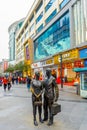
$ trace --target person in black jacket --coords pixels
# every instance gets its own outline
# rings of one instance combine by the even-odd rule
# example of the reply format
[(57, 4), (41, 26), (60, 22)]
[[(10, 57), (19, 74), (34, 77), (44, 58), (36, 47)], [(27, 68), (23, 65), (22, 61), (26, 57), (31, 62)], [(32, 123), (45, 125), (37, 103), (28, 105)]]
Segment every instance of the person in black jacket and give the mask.
[(34, 125), (37, 126), (38, 124), (36, 118), (37, 109), (38, 107), (39, 116), (39, 120), (42, 124), (43, 122), (43, 121), (41, 117), (42, 111), (42, 95), (43, 89), (41, 81), (39, 80), (40, 76), (40, 74), (37, 70), (37, 72), (35, 72), (35, 79), (32, 80), (31, 84), (31, 88), (30, 89), (32, 93), (32, 101), (33, 111), (34, 121)]
[[(48, 119), (48, 114), (49, 116), (49, 120), (48, 125), (52, 125), (53, 123), (53, 118), (52, 109), (52, 105), (54, 101), (54, 98), (56, 102), (58, 100), (59, 92), (58, 87), (56, 83), (56, 79), (52, 76), (51, 71), (51, 69), (49, 68), (47, 69), (46, 70), (46, 74), (47, 78), (43, 81), (43, 86), (45, 90), (44, 93), (44, 106), (43, 104), (44, 112), (44, 117), (43, 121), (47, 121)], [(49, 111), (49, 115), (48, 113)]]
[(31, 81), (31, 79), (29, 75), (27, 78), (27, 88), (29, 92)]

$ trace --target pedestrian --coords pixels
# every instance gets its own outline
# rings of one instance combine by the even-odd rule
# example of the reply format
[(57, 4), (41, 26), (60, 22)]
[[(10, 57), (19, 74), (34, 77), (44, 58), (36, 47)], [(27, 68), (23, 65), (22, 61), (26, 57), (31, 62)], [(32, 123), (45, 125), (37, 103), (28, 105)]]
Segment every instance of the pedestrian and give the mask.
[(9, 76), (7, 80), (8, 80), (8, 91), (10, 91), (11, 86), (11, 82), (12, 80), (10, 76)]
[(14, 76), (12, 76), (12, 84), (14, 84), (14, 80), (15, 80)]
[[(49, 126), (53, 124), (53, 117), (54, 119), (52, 112), (52, 106), (54, 102), (55, 99), (55, 103), (58, 99), (59, 95), (58, 85), (56, 83), (56, 79), (52, 76), (51, 71), (51, 69), (49, 68), (47, 69), (46, 70), (46, 74), (47, 78), (43, 81), (43, 86), (45, 90), (44, 91), (44, 100), (43, 107), (44, 113), (44, 117), (43, 121), (47, 121), (48, 119), (49, 118), (48, 126), (49, 124)], [(48, 116), (49, 114), (49, 117)]]
[(76, 86), (76, 94), (79, 95), (80, 93), (80, 78), (78, 74), (77, 74), (74, 81), (74, 86)]
[(30, 89), (32, 93), (32, 102), (33, 110), (34, 124), (35, 126), (39, 126), (38, 125), (36, 118), (37, 109), (38, 107), (39, 116), (39, 120), (42, 124), (43, 123), (42, 116), (41, 118), (42, 110), (42, 94), (43, 90), (41, 81), (39, 80), (40, 76), (40, 74), (37, 70), (37, 72), (35, 72), (35, 79), (32, 80), (31, 84), (31, 88)]
[(16, 83), (17, 85), (18, 83), (18, 76), (15, 77)]
[(28, 75), (26, 82), (27, 80), (27, 88), (29, 92), (31, 81), (30, 75)]
[(3, 82), (4, 90), (6, 93), (6, 90), (8, 82), (6, 75), (3, 79)]

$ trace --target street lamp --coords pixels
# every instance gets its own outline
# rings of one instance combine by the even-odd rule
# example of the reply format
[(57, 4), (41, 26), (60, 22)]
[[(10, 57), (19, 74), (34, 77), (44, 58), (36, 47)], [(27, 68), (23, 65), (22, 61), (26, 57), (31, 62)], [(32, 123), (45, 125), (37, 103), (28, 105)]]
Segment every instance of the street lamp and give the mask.
[(60, 54), (60, 72), (61, 84), (61, 88), (63, 88), (63, 83), (62, 70), (62, 54)]

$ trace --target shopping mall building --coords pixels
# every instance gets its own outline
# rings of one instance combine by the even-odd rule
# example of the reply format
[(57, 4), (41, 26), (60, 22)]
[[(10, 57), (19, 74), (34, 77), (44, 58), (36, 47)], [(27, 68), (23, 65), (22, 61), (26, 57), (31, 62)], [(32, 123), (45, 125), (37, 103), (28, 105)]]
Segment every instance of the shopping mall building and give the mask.
[(61, 60), (61, 56), (62, 58), (62, 75), (72, 79), (73, 79), (77, 73), (73, 72), (73, 68), (87, 66), (87, 7), (87, 0), (35, 0), (31, 8), (28, 13), (24, 22), (16, 37), (16, 61), (17, 63), (24, 60), (27, 64), (31, 65), (32, 71), (33, 72), (37, 70), (39, 70), (43, 75), (47, 67), (50, 67), (53, 71), (54, 74), (56, 70), (57, 75), (60, 76)]

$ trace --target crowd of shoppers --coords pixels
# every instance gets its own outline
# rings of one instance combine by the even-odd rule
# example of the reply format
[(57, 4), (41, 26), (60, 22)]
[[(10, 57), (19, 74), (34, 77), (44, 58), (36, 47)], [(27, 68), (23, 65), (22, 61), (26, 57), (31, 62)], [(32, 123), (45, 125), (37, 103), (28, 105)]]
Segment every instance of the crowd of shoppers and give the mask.
[(10, 76), (6, 77), (7, 76), (3, 77), (2, 83), (3, 83), (4, 90), (5, 92), (8, 87), (8, 91), (10, 91), (12, 84), (11, 85), (12, 78)]
[(6, 90), (10, 91), (10, 90), (12, 86), (12, 85), (17, 84), (23, 84), (27, 83), (27, 78), (19, 76), (2, 76), (4, 77), (0, 77), (0, 81), (1, 87), (3, 85), (4, 90), (6, 93)]

